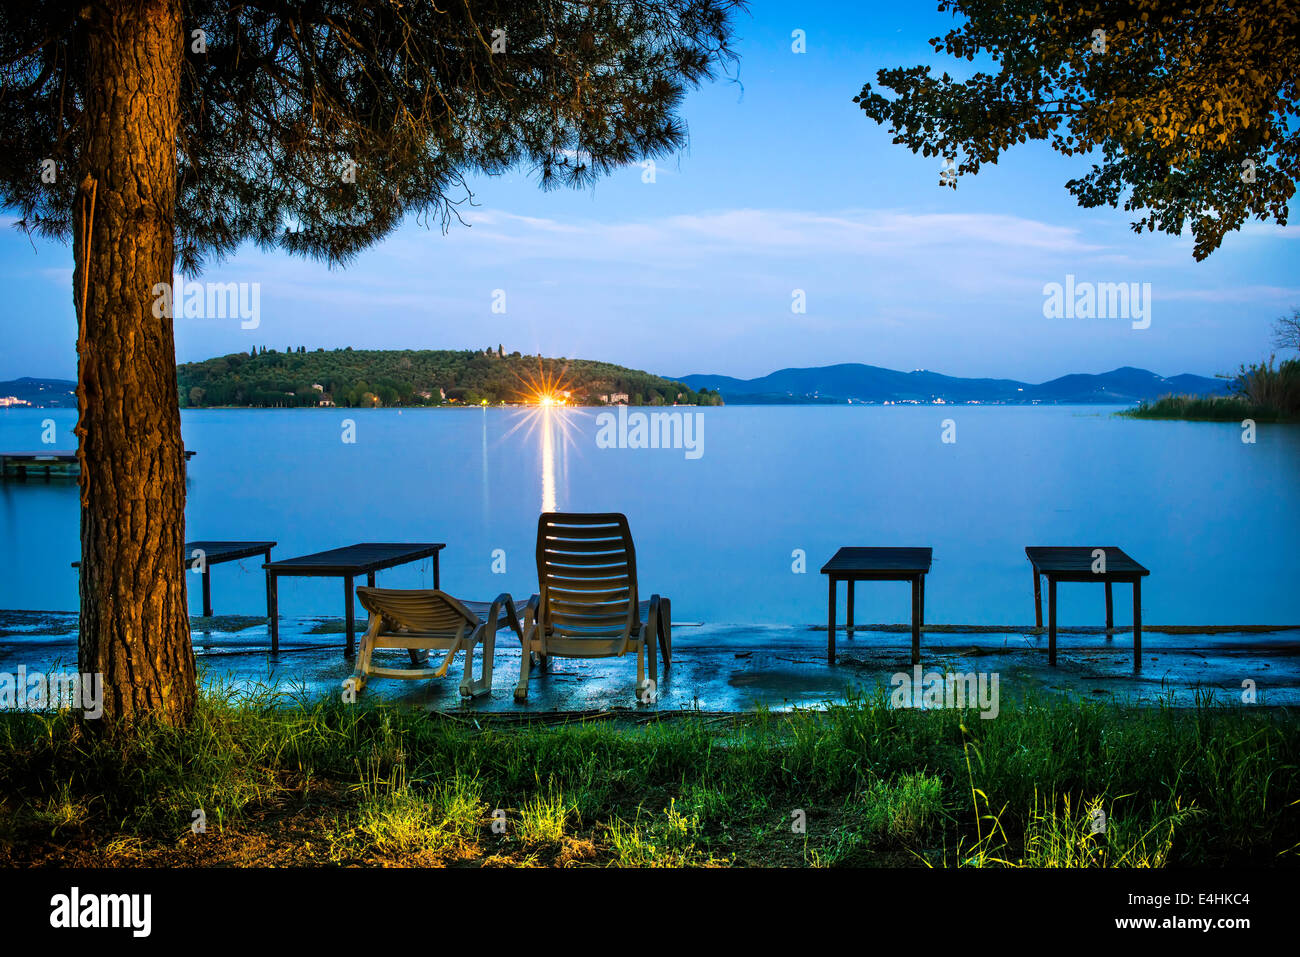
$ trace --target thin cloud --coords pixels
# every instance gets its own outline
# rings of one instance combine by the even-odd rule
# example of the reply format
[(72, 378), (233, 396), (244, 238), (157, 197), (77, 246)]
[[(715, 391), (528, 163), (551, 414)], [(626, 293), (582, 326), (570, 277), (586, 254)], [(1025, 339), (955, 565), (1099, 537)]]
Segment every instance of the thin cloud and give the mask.
[(1157, 299), (1209, 302), (1231, 302), (1248, 301), (1291, 300), (1300, 299), (1300, 287), (1292, 287), (1261, 285), (1250, 285), (1225, 288), (1203, 289), (1162, 289), (1157, 291)]
[(606, 223), (594, 221), (568, 222), (495, 211), (467, 216), (468, 223), (493, 227), (478, 231), (477, 240), (493, 240), (516, 248), (534, 245), (545, 255), (556, 254), (555, 239), (559, 236), (610, 257), (630, 249), (642, 254), (648, 248), (702, 250), (715, 253), (781, 253), (826, 250), (844, 253), (876, 253), (903, 248), (948, 247), (975, 244), (1058, 253), (1089, 254), (1103, 251), (1106, 247), (1083, 241), (1077, 229), (1004, 214), (921, 214), (883, 210), (851, 210), (829, 213), (773, 209), (741, 208), (678, 215), (640, 222)]

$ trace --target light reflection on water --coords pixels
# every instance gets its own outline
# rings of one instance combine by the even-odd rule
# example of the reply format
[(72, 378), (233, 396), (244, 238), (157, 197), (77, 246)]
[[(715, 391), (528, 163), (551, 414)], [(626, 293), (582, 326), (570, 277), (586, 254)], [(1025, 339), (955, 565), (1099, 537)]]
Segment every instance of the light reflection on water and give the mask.
[(541, 500), (541, 512), (557, 512), (555, 482), (555, 453), (553, 439), (554, 426), (553, 417), (553, 407), (547, 406), (542, 408), (541, 437), (542, 493)]

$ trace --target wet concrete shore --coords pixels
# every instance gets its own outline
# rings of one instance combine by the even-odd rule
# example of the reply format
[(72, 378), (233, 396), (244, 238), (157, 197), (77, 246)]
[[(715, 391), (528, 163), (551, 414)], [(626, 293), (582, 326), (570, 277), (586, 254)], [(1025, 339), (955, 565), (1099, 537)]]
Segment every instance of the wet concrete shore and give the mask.
[[(586, 713), (616, 710), (743, 712), (758, 708), (814, 707), (843, 700), (847, 694), (892, 690), (895, 675), (914, 676), (907, 628), (859, 625), (851, 636), (838, 634), (836, 665), (827, 664), (825, 627), (674, 623), (672, 667), (660, 673), (657, 701), (649, 707), (635, 700), (635, 659), (553, 659), (549, 672), (534, 670), (527, 703), (516, 704), (512, 693), (519, 674), (520, 648), (513, 631), (498, 635), (493, 693), (467, 703), (457, 693), (462, 659), (458, 657), (442, 680), (402, 681), (372, 677), (361, 698), (386, 699), (439, 711), (534, 713)], [(1111, 636), (1096, 628), (1060, 629), (1057, 668), (1047, 665), (1047, 635), (1029, 626), (928, 626), (923, 636), (921, 674), (996, 674), (1003, 707), (1010, 701), (1058, 696), (1118, 701), (1128, 704), (1189, 706), (1207, 695), (1226, 705), (1294, 706), (1300, 703), (1300, 627), (1230, 629), (1144, 626), (1142, 668), (1134, 670), (1131, 633), (1118, 629)], [(192, 636), (203, 680), (209, 685), (283, 692), (287, 700), (339, 695), (354, 663), (343, 655), (342, 621), (328, 618), (281, 619), (279, 654), (270, 655), (267, 624), (260, 618), (219, 617), (193, 620)], [(76, 614), (0, 610), (0, 673), (76, 671)], [(396, 651), (391, 662), (398, 667), (409, 658)]]

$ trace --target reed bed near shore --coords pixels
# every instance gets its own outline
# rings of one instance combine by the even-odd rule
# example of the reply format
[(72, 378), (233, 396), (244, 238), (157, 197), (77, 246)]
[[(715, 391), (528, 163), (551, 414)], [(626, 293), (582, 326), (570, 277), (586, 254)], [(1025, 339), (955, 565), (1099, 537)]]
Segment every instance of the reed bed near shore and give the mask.
[(1230, 383), (1231, 395), (1212, 396), (1166, 395), (1152, 402), (1146, 402), (1117, 414), (1131, 418), (1224, 421), (1241, 421), (1249, 419), (1259, 422), (1300, 421), (1300, 360), (1292, 359), (1276, 364), (1271, 357), (1267, 362), (1243, 366)]
[(1151, 402), (1145, 402), (1133, 408), (1116, 413), (1127, 418), (1150, 419), (1239, 422), (1249, 419), (1259, 422), (1276, 422), (1283, 418), (1275, 408), (1251, 402), (1241, 396), (1202, 396), (1168, 395)]

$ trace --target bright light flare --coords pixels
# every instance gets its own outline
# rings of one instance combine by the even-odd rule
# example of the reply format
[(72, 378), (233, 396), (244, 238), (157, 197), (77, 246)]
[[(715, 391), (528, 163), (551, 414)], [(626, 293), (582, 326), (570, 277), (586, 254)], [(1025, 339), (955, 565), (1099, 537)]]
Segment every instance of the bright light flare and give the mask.
[(539, 361), (536, 373), (521, 376), (515, 373), (521, 388), (520, 399), (523, 404), (545, 407), (567, 406), (570, 391), (573, 387), (567, 379), (564, 369), (547, 368)]

